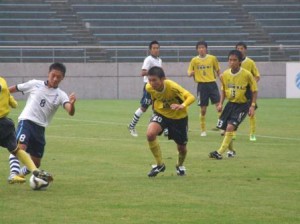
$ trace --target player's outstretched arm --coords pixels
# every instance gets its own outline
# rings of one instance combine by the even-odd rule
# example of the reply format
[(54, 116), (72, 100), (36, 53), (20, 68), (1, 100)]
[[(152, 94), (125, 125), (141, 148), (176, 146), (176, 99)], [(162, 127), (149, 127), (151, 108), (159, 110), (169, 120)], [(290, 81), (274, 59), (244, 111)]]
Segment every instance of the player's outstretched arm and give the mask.
[(15, 84), (14, 86), (10, 86), (9, 89), (10, 93), (14, 93), (18, 91), (17, 88), (17, 87)]
[(71, 93), (69, 96), (69, 102), (64, 105), (65, 110), (68, 112), (70, 116), (73, 116), (75, 113), (75, 106), (76, 98), (75, 93)]

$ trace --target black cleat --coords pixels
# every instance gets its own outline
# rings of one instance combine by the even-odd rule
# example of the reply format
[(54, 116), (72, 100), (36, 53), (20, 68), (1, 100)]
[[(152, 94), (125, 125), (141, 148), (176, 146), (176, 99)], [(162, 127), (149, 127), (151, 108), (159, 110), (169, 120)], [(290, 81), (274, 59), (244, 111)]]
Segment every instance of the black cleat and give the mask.
[(149, 173), (148, 172), (148, 177), (155, 177), (158, 173), (163, 172), (164, 172), (166, 168), (164, 164), (160, 165), (155, 165), (151, 166), (153, 167)]
[(232, 158), (236, 156), (236, 151), (232, 150), (231, 150), (227, 152), (227, 156), (228, 158)]
[(222, 159), (222, 155), (217, 152), (218, 151), (214, 151), (209, 153), (209, 158), (213, 158), (218, 160)]
[(185, 176), (186, 174), (186, 168), (183, 166), (176, 166), (176, 172), (178, 176)]
[(43, 170), (35, 170), (34, 172), (33, 170), (33, 175), (36, 177), (41, 179), (47, 182), (52, 182), (53, 180), (53, 179), (52, 175)]

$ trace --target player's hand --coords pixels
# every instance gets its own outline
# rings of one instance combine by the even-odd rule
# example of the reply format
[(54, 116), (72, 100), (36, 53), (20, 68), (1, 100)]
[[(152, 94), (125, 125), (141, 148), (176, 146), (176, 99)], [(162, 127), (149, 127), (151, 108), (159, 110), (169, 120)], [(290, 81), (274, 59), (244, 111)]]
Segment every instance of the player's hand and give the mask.
[(193, 70), (189, 75), (191, 78), (193, 76), (194, 78), (195, 72)]
[(250, 117), (254, 116), (255, 112), (255, 106), (250, 106), (248, 114)]
[(181, 104), (171, 104), (170, 107), (172, 110), (180, 110), (185, 108), (186, 107)]
[(76, 97), (74, 92), (70, 94), (69, 97), (69, 102), (72, 104), (74, 104), (76, 100)]
[(222, 112), (222, 104), (220, 102), (217, 106), (217, 110), (218, 112)]

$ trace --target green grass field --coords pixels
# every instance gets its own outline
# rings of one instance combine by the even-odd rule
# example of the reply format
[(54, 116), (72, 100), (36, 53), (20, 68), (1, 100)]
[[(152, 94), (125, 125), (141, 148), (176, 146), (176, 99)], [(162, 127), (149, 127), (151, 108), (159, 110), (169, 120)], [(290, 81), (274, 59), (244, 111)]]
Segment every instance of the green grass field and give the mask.
[[(225, 158), (220, 161), (208, 159), (208, 153), (220, 146), (222, 138), (217, 131), (208, 131), (208, 137), (200, 137), (199, 124), (199, 109), (195, 104), (190, 107), (188, 155), (186, 161), (187, 175), (179, 178), (175, 173), (175, 165), (177, 157), (175, 143), (162, 136), (159, 140), (167, 170), (155, 178), (148, 178), (147, 175), (154, 160), (147, 144), (145, 134), (148, 121), (151, 114), (150, 110), (142, 117), (137, 127), (139, 138), (130, 137), (126, 127), (138, 105), (138, 100), (78, 100), (75, 117), (69, 117), (62, 109), (58, 111), (51, 125), (47, 128), (46, 135), (47, 140), (46, 151), (41, 168), (53, 173), (55, 180), (46, 191), (34, 191), (30, 189), (28, 183), (20, 185), (9, 185), (7, 181), (8, 171), (8, 153), (5, 149), (0, 149), (0, 224), (7, 224), (75, 223), (94, 224), (99, 223), (118, 224), (135, 224), (160, 223), (165, 224), (206, 223), (251, 223), (255, 224), (266, 223), (274, 224), (293, 223), (300, 223), (300, 161), (299, 157), (300, 133), (300, 100), (272, 99), (260, 99), (257, 114), (257, 142), (250, 142), (248, 134), (249, 118), (241, 125), (234, 143), (238, 157), (231, 159)], [(216, 118), (214, 107), (210, 106), (207, 117), (207, 126), (210, 130), (215, 126)], [(20, 102), (20, 107), (9, 115), (16, 121), (25, 102)]]

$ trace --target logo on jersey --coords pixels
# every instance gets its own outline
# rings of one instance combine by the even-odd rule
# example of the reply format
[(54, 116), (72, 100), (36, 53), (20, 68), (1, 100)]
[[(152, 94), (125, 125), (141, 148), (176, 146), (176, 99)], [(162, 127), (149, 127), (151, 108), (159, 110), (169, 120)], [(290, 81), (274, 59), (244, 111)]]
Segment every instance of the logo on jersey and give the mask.
[(296, 76), (295, 83), (297, 88), (300, 89), (300, 71)]

